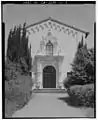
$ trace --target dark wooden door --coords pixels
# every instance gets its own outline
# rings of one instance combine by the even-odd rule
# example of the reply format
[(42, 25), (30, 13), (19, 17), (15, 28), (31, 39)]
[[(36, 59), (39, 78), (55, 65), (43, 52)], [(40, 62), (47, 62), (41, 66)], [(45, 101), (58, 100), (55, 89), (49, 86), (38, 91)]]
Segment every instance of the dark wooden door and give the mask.
[(56, 71), (54, 67), (52, 66), (48, 66), (44, 68), (43, 71), (43, 88), (56, 88)]

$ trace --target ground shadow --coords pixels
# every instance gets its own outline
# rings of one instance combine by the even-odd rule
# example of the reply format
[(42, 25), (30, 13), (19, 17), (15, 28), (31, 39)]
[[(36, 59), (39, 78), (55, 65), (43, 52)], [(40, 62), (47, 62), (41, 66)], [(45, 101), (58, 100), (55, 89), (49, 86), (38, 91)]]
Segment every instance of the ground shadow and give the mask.
[(57, 99), (64, 101), (62, 102), (66, 102), (69, 106), (76, 107), (83, 107), (83, 104), (78, 100), (72, 97), (69, 96), (65, 97), (61, 97)]

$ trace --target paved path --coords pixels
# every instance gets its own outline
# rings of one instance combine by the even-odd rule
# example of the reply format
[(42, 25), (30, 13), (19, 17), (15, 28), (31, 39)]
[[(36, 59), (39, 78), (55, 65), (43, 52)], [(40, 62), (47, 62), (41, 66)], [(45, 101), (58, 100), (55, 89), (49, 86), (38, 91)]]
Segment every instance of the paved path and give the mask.
[(82, 112), (79, 108), (72, 107), (68, 105), (67, 104), (67, 103), (57, 98), (61, 98), (69, 96), (65, 93), (66, 94), (62, 93), (64, 94), (58, 93), (35, 93), (37, 94), (32, 94), (32, 98), (28, 104), (23, 108), (15, 113), (14, 113), (13, 117), (85, 117)]

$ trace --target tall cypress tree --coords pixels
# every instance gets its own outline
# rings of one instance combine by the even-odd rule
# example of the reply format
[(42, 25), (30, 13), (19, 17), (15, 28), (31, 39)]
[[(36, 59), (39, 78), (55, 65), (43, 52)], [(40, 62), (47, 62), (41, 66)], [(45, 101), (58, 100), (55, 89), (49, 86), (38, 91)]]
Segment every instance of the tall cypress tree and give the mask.
[[(9, 33), (8, 42), (7, 53), (7, 57), (11, 62), (18, 63), (22, 66), (23, 69), (27, 69), (24, 71), (30, 71), (32, 65), (30, 64), (33, 63), (29, 61), (31, 60), (32, 62), (31, 58), (31, 54), (30, 51), (31, 53), (30, 49), (32, 49), (28, 47), (28, 37), (26, 35), (26, 23), (24, 23), (22, 28), (20, 24), (17, 28), (16, 25), (13, 30), (11, 29)], [(22, 30), (22, 35), (21, 33)]]

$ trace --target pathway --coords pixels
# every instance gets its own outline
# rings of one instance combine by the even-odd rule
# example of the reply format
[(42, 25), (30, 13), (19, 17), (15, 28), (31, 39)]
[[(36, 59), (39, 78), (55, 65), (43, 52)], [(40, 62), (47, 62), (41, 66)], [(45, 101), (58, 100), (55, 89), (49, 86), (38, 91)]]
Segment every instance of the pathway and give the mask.
[(23, 108), (15, 113), (13, 116), (14, 117), (85, 117), (80, 109), (81, 108), (77, 108), (70, 106), (65, 102), (59, 99), (60, 98), (64, 98), (68, 97), (67, 93), (63, 94), (65, 93), (60, 94), (62, 93), (37, 93), (35, 94), (36, 93), (32, 94), (32, 98), (28, 104)]

